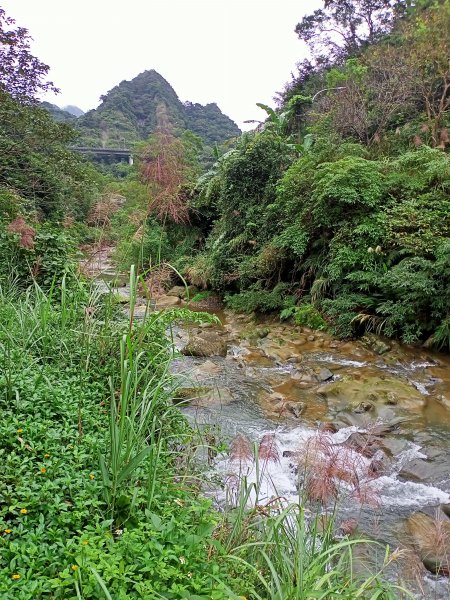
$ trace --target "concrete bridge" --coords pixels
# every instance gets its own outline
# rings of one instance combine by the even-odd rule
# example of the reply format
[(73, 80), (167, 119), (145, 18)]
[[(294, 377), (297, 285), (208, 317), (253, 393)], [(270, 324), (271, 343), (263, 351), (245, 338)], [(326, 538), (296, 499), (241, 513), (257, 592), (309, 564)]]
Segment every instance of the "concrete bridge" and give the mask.
[(116, 162), (122, 162), (127, 161), (129, 165), (133, 165), (133, 158), (132, 151), (128, 149), (103, 148), (83, 147), (71, 147), (71, 150), (83, 154), (92, 158), (97, 158), (101, 161)]

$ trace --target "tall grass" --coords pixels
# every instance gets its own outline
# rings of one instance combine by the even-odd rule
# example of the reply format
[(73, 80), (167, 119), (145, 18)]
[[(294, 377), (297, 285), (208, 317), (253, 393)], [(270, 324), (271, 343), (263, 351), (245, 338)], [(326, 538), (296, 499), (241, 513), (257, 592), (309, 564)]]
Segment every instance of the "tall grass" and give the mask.
[[(130, 274), (130, 314), (125, 318), (111, 294), (101, 295), (98, 289), (81, 281), (54, 285), (45, 293), (37, 284), (21, 295), (14, 288), (0, 289), (0, 346), (7, 406), (20, 405), (15, 379), (18, 375), (17, 366), (26, 354), (34, 372), (45, 374), (47, 365), (61, 365), (62, 378), (68, 365), (79, 379), (78, 390), (109, 378), (109, 394), (99, 406), (85, 396), (69, 399), (70, 409), (61, 415), (61, 428), (72, 413), (70, 401), (76, 411), (79, 439), (73, 442), (94, 455), (98, 451), (100, 477), (96, 489), (104, 500), (102, 517), (113, 531), (145, 532), (150, 520), (155, 535), (165, 531), (164, 520), (158, 516), (163, 490), (175, 490), (166, 483), (176, 475), (177, 465), (188, 463), (177, 460), (194, 434), (188, 429), (179, 411), (172, 403), (176, 385), (169, 369), (173, 351), (167, 331), (175, 320), (204, 321), (206, 317), (179, 308), (157, 313), (148, 307), (141, 323), (133, 317), (137, 300), (138, 280), (133, 268)], [(178, 553), (195, 552), (204, 557), (205, 581), (212, 576), (223, 594), (213, 596), (234, 599), (245, 596), (250, 600), (303, 600), (316, 598), (364, 598), (389, 600), (401, 597), (402, 591), (386, 583), (383, 573), (396, 556), (387, 551), (383, 563), (362, 578), (357, 572), (354, 551), (363, 542), (347, 538), (336, 540), (333, 514), (324, 524), (320, 513), (308, 512), (304, 498), (289, 505), (274, 492), (274, 499), (264, 500), (262, 489), (269, 463), (279, 460), (274, 436), (266, 435), (258, 448), (241, 439), (233, 451), (239, 462), (236, 493), (230, 496), (226, 511), (211, 517), (216, 527), (209, 522), (195, 530), (195, 515), (202, 503), (192, 507), (193, 521)], [(76, 598), (116, 597), (117, 589), (123, 589), (119, 571), (112, 574), (97, 553), (95, 562), (83, 558), (73, 580)], [(190, 508), (185, 506), (186, 499), (163, 498), (172, 520), (178, 509), (191, 524)], [(94, 446), (89, 411), (96, 410), (95, 423), (108, 426), (101, 434), (101, 443)], [(249, 484), (247, 462), (251, 462), (256, 474), (255, 482)], [(166, 549), (162, 546), (148, 555), (153, 559)], [(119, 543), (117, 539), (108, 549), (113, 557)], [(152, 588), (151, 597), (167, 597)], [(168, 530), (166, 535), (170, 548), (172, 533)], [(215, 567), (208, 568), (206, 554)]]
[[(338, 534), (336, 501), (329, 510), (325, 503), (317, 503), (317, 498), (310, 498), (308, 488), (300, 489), (298, 502), (290, 503), (278, 495), (274, 485), (272, 498), (263, 501), (261, 491), (267, 484), (269, 462), (277, 462), (278, 457), (273, 436), (271, 445), (266, 434), (259, 445), (254, 443), (250, 457), (248, 443), (243, 437), (233, 444), (231, 458), (237, 468), (236, 479), (233, 483), (237, 487), (237, 493), (225, 511), (221, 531), (221, 539), (226, 549), (228, 560), (241, 572), (247, 572), (249, 584), (248, 597), (257, 600), (305, 600), (338, 598), (344, 600), (352, 600), (356, 598), (391, 600), (414, 597), (404, 588), (389, 581), (387, 576), (392, 577), (394, 563), (404, 555), (400, 550), (391, 550), (372, 540), (353, 537), (350, 531)], [(364, 557), (379, 555), (381, 549), (383, 556), (381, 561)], [(254, 474), (254, 480), (250, 484), (248, 477), (250, 469)]]

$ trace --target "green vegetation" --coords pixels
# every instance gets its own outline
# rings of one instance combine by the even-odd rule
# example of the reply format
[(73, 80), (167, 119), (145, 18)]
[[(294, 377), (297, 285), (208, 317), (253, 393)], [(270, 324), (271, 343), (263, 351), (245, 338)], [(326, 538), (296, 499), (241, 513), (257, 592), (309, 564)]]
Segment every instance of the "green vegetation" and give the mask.
[[(278, 111), (262, 106), (269, 114), (263, 129), (242, 135), (235, 149), (223, 157), (198, 183), (190, 206), (202, 215), (203, 250), (193, 260), (185, 274), (193, 280), (202, 272), (204, 285), (226, 293), (227, 303), (236, 310), (258, 311), (281, 310), (283, 318), (291, 314), (297, 321), (312, 304), (320, 328), (326, 322), (335, 334), (347, 338), (369, 329), (413, 344), (431, 338), (437, 348), (449, 348), (450, 232), (448, 120), (450, 74), (445, 36), (450, 24), (449, 2), (423, 3), (404, 11), (400, 2), (330, 2), (297, 25), (297, 34), (311, 46), (311, 61), (301, 64), (298, 77), (284, 91)], [(340, 31), (342, 39), (329, 39), (328, 30)], [(372, 29), (368, 30), (363, 15), (371, 14)]]
[(99, 107), (78, 118), (76, 124), (79, 134), (78, 144), (88, 146), (129, 147), (145, 139), (156, 130), (158, 118), (158, 110), (163, 107), (174, 127), (182, 131), (188, 129), (200, 136), (206, 146), (212, 146), (216, 143), (222, 143), (238, 135), (240, 131), (233, 121), (223, 114), (216, 104), (201, 105), (190, 103), (183, 104), (169, 83), (153, 69), (142, 73), (130, 81), (123, 81), (101, 98), (102, 102)]
[[(361, 574), (354, 568), (353, 551), (361, 542), (335, 522), (339, 496), (334, 475), (345, 467), (345, 486), (356, 492), (363, 474), (340, 463), (326, 439), (318, 439), (313, 461), (299, 470), (299, 499), (289, 506), (277, 496), (263, 499), (261, 491), (270, 463), (280, 460), (273, 436), (264, 436), (259, 445), (235, 439), (229, 453), (234, 485), (224, 485), (225, 500), (219, 512), (201, 492), (206, 476), (201, 454), (212, 450), (209, 431), (192, 431), (176, 404), (180, 382), (169, 371), (174, 351), (168, 331), (178, 322), (212, 323), (214, 317), (180, 308), (154, 312), (149, 300), (143, 320), (134, 318), (138, 289), (151, 292), (180, 270), (197, 286), (218, 289), (235, 310), (276, 311), (298, 324), (321, 329), (329, 327), (344, 337), (370, 328), (413, 342), (430, 335), (442, 348), (450, 343), (448, 304), (450, 273), (447, 116), (439, 51), (428, 64), (432, 38), (446, 25), (447, 1), (411, 13), (383, 11), (383, 24), (368, 38), (359, 36), (325, 68), (321, 62), (287, 90), (279, 112), (269, 109), (265, 127), (241, 137), (235, 148), (222, 155), (215, 147), (216, 164), (199, 179), (202, 150), (198, 135), (210, 143), (225, 138), (223, 119), (215, 105), (182, 107), (171, 87), (153, 71), (116, 87), (97, 112), (81, 117), (94, 145), (101, 130), (105, 141), (137, 140), (137, 165), (120, 173), (121, 179), (102, 174), (69, 152), (74, 130), (56, 122), (36, 103), (36, 93), (52, 85), (44, 80), (49, 69), (29, 54), (28, 35), (0, 10), (0, 321), (0, 455), (4, 464), (0, 477), (0, 594), (5, 600), (135, 598), (186, 600), (292, 600), (335, 597), (392, 600), (408, 594), (385, 579), (400, 554), (382, 548), (381, 559)], [(117, 263), (130, 269), (128, 311), (113, 293), (106, 293), (79, 274), (76, 247), (82, 242), (115, 243)], [(396, 52), (394, 64), (413, 59), (425, 88), (384, 114), (374, 74), (375, 57), (382, 51)], [(326, 86), (364, 91), (363, 116), (348, 129), (341, 117), (352, 97), (331, 92), (313, 99)], [(214, 295), (204, 290), (192, 298), (199, 303)], [(154, 111), (145, 112), (145, 102), (153, 102)], [(149, 99), (149, 78), (156, 88)], [(422, 27), (411, 29), (411, 19)]]

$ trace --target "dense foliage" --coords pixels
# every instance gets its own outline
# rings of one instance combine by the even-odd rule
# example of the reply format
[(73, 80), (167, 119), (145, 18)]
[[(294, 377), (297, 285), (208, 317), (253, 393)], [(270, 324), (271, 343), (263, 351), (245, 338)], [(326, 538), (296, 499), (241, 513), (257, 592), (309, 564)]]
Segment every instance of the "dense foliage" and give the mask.
[[(186, 272), (194, 280), (226, 292), (229, 304), (236, 309), (263, 310), (285, 309), (283, 315), (295, 314), (299, 303), (312, 303), (336, 334), (347, 337), (371, 329), (413, 344), (430, 337), (437, 347), (450, 346), (450, 219), (448, 134), (450, 77), (447, 32), (450, 24), (450, 6), (448, 1), (404, 7), (403, 3), (351, 2), (345, 3), (325, 2), (325, 8), (304, 19), (297, 27), (298, 34), (315, 48), (315, 62), (301, 65), (298, 78), (286, 89), (278, 112), (265, 107), (269, 115), (264, 127), (241, 138), (235, 150), (228, 153), (198, 183), (191, 206), (203, 215), (204, 249)], [(330, 23), (343, 28), (340, 47), (328, 35)], [(368, 4), (372, 21), (363, 18)], [(318, 60), (325, 48), (328, 62)]]
[(83, 145), (93, 146), (128, 147), (136, 142), (144, 140), (157, 129), (158, 111), (162, 105), (174, 126), (180, 130), (189, 129), (198, 134), (207, 145), (224, 142), (228, 139), (239, 135), (240, 131), (233, 121), (223, 114), (215, 104), (202, 105), (189, 103), (183, 104), (169, 83), (153, 69), (142, 73), (130, 81), (123, 81), (101, 98), (102, 102), (98, 108), (88, 112), (76, 121), (80, 133), (79, 142)]
[(24, 103), (34, 103), (39, 92), (48, 90), (57, 91), (52, 82), (46, 81), (49, 68), (30, 52), (30, 36), (27, 29), (16, 26), (15, 20), (7, 16), (4, 10), (0, 6), (0, 90), (8, 92), (12, 97)]

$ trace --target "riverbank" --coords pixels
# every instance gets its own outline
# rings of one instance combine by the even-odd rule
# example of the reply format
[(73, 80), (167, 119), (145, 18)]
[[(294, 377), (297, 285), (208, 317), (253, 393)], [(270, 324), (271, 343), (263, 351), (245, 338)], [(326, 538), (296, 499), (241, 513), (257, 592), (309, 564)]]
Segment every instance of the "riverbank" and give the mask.
[[(268, 465), (263, 497), (264, 503), (279, 495), (289, 502), (299, 501), (299, 457), (313, 436), (325, 431), (327, 443), (354, 465), (363, 465), (363, 473), (359, 473), (360, 499), (348, 492), (348, 473), (337, 483), (344, 501), (339, 502), (340, 519), (353, 521), (359, 533), (408, 551), (425, 587), (424, 597), (446, 598), (450, 586), (441, 569), (437, 577), (428, 573), (423, 563), (425, 541), (418, 542), (410, 530), (416, 519), (415, 514), (424, 512), (431, 516), (424, 538), (433, 536), (434, 528), (447, 518), (450, 488), (448, 473), (450, 469), (450, 359), (447, 355), (420, 348), (407, 347), (375, 336), (367, 336), (361, 341), (340, 341), (323, 332), (281, 323), (278, 319), (237, 314), (220, 309), (218, 301), (186, 302), (186, 289), (181, 286), (154, 300), (159, 308), (188, 306), (193, 309), (209, 309), (221, 320), (220, 324), (209, 323), (175, 327), (172, 333), (175, 346), (180, 355), (172, 363), (172, 372), (180, 378), (178, 404), (191, 423), (213, 446), (226, 446), (242, 436), (256, 445), (268, 435), (272, 435), (281, 459)], [(230, 454), (215, 451), (208, 455), (211, 464), (210, 475), (216, 485), (205, 487), (220, 507), (229, 498), (226, 482), (236, 465), (230, 464)], [(146, 301), (143, 297), (134, 309), (137, 316), (145, 314)], [(117, 290), (126, 308), (127, 289), (120, 286)], [(447, 547), (443, 545), (440, 559), (445, 566)], [(250, 469), (247, 475), (250, 482), (256, 474)], [(216, 484), (218, 475), (225, 487)]]

